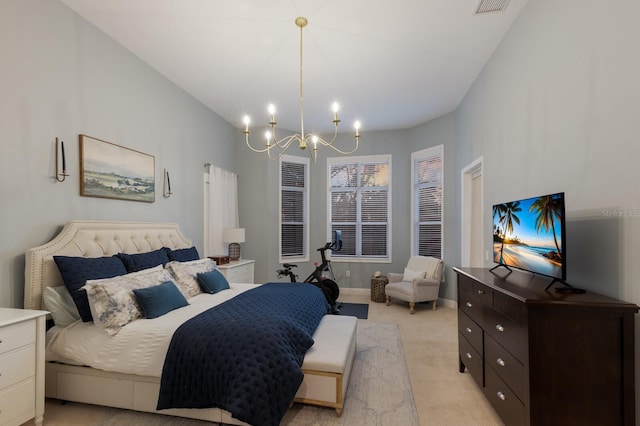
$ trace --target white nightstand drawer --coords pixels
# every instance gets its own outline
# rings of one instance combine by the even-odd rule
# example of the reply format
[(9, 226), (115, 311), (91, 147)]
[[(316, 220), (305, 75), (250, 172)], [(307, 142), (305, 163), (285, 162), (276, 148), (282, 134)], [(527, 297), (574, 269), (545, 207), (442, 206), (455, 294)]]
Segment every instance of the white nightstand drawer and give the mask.
[(36, 354), (35, 343), (34, 345), (0, 356), (0, 391), (27, 378), (35, 376), (35, 358)]
[(232, 282), (241, 283), (250, 282), (252, 275), (252, 271), (248, 268), (252, 268), (252, 265), (246, 265), (239, 267), (228, 270), (228, 281)]
[(36, 385), (34, 379), (23, 382), (17, 386), (9, 388), (0, 392), (0, 425), (14, 424), (19, 425), (32, 418), (35, 417), (35, 406), (34, 402)]
[(0, 354), (4, 353), (35, 342), (36, 338), (36, 333), (35, 320), (30, 320), (16, 323), (4, 327), (0, 327)]
[(239, 260), (241, 261), (232, 262), (223, 265), (219, 265), (218, 267), (220, 271), (230, 283), (254, 283), (254, 260)]

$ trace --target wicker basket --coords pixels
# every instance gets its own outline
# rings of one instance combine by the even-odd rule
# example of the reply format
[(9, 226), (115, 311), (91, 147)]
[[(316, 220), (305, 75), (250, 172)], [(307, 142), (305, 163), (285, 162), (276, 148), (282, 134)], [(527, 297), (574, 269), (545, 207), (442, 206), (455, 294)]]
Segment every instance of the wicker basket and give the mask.
[(375, 302), (385, 302), (385, 287), (388, 283), (388, 278), (385, 276), (378, 277), (371, 277), (371, 300)]

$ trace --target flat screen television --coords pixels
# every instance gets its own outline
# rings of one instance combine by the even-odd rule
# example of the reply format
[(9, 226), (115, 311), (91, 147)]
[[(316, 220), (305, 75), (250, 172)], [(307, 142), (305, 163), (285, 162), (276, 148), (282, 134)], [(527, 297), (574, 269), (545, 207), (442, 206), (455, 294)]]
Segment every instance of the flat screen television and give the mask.
[(555, 193), (493, 205), (493, 261), (499, 266), (512, 267), (553, 278), (552, 283), (558, 281), (565, 282), (566, 278), (565, 217), (564, 193)]

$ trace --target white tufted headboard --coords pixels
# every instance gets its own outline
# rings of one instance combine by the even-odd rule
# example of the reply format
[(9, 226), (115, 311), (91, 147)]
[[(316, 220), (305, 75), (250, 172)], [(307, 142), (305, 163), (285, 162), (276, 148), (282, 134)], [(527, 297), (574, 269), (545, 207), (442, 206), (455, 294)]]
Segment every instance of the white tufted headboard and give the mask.
[(46, 244), (30, 249), (26, 251), (24, 309), (44, 309), (42, 294), (45, 287), (63, 285), (62, 278), (53, 259), (53, 255), (92, 257), (110, 256), (121, 252), (131, 254), (151, 251), (164, 247), (168, 247), (172, 249), (189, 248), (194, 244), (183, 236), (177, 223), (81, 221), (70, 221), (64, 227), (59, 234)]

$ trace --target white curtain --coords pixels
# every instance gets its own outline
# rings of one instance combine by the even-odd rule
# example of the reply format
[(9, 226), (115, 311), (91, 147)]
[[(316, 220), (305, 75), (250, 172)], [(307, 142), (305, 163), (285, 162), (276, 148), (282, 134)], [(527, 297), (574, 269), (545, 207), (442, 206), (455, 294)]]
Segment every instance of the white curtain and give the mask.
[(204, 177), (204, 255), (209, 256), (223, 254), (227, 254), (228, 247), (223, 240), (223, 230), (226, 228), (239, 228), (237, 193), (237, 174), (233, 173), (206, 163)]

